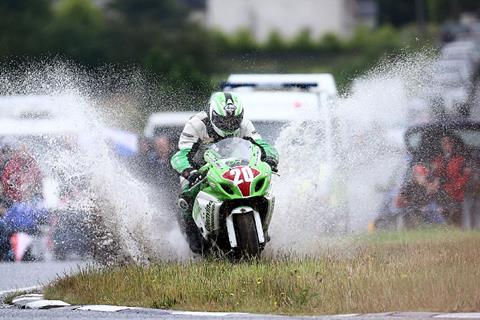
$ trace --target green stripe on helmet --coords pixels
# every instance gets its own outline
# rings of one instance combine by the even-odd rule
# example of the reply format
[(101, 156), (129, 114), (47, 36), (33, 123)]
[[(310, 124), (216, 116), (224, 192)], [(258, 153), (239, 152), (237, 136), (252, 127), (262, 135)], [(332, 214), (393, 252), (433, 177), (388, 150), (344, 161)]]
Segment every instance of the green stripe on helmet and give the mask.
[(226, 102), (225, 96), (223, 92), (217, 92), (212, 96), (211, 103), (213, 103), (215, 111), (220, 115), (224, 116), (227, 114), (226, 113), (224, 109)]
[(211, 96), (210, 103), (210, 112), (214, 111), (217, 115), (222, 116), (228, 116), (226, 105), (227, 107), (227, 103), (232, 103), (236, 107), (235, 109), (234, 116), (241, 116), (243, 113), (243, 106), (240, 97), (236, 93), (226, 92), (216, 92)]
[(236, 116), (240, 115), (243, 111), (243, 106), (237, 94), (232, 93), (232, 97), (234, 101), (235, 106), (237, 107), (235, 113)]

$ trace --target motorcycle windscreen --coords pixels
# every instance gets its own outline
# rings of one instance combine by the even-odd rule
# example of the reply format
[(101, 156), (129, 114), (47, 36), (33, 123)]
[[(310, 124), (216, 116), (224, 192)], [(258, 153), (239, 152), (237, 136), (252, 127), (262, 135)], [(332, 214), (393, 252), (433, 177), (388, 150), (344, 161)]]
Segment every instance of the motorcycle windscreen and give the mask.
[(212, 145), (210, 149), (216, 153), (216, 155), (220, 161), (230, 167), (234, 167), (244, 165), (248, 165), (249, 163), (252, 151), (251, 150), (251, 142), (240, 138), (228, 138), (220, 141)]

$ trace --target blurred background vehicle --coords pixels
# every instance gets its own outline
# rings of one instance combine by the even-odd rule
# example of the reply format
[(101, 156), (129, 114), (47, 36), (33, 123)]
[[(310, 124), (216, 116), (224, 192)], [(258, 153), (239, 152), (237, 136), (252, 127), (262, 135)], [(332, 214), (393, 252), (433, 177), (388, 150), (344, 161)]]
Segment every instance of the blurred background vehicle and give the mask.
[(471, 28), (466, 28), (467, 31), (463, 31), (447, 42), (441, 47), (438, 60), (433, 64), (432, 69), (433, 80), (428, 89), (433, 108), (437, 116), (442, 117), (464, 117), (469, 115), (472, 107), (480, 65), (480, 39), (474, 36)]
[[(331, 74), (231, 74), (222, 85), (222, 90), (238, 92), (241, 96), (243, 103), (247, 108), (246, 115), (254, 124), (256, 128), (268, 142), (274, 143), (280, 132), (289, 122), (297, 120), (304, 121), (319, 118), (325, 121), (331, 121), (327, 115), (337, 98), (337, 90), (335, 80)], [(327, 130), (332, 125), (324, 125)], [(331, 131), (325, 134), (331, 136)]]

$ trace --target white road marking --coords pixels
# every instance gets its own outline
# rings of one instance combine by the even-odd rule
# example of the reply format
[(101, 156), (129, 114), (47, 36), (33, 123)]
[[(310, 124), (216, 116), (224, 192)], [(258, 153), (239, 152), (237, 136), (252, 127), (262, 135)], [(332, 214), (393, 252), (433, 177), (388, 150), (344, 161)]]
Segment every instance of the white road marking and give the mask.
[(16, 301), (25, 300), (38, 300), (43, 299), (43, 294), (28, 294), (24, 295), (17, 296), (11, 300), (14, 304)]
[(71, 305), (63, 301), (57, 300), (45, 300), (41, 299), (43, 300), (38, 300), (25, 304), (25, 308), (28, 309), (44, 309), (55, 308), (69, 306)]
[(42, 300), (44, 298), (42, 297), (17, 297), (12, 300), (12, 303), (16, 305), (24, 305), (27, 303), (34, 301)]
[(18, 288), (1, 291), (0, 292), (0, 296), (6, 295), (17, 292), (26, 291), (26, 292), (31, 291), (37, 290), (42, 288), (42, 286), (38, 285), (36, 286), (32, 286), (28, 287)]
[(433, 317), (436, 318), (453, 318), (472, 319), (480, 319), (480, 313), (449, 313), (445, 314), (441, 314)]
[(123, 310), (134, 309), (136, 308), (134, 308), (123, 306), (103, 305), (86, 305), (88, 306), (83, 306), (76, 309), (74, 310), (91, 311), (110, 312), (115, 312)]
[(214, 316), (219, 317), (223, 317), (231, 315), (251, 315), (247, 313), (235, 313), (215, 312), (206, 312), (186, 311), (168, 311), (170, 314), (175, 315), (185, 315), (203, 317), (201, 316), (209, 317)]

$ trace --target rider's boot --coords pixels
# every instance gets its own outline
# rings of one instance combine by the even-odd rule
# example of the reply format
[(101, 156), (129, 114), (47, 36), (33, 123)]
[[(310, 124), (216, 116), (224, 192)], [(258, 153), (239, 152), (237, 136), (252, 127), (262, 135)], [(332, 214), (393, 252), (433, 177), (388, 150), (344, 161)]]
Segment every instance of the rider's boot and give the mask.
[(267, 243), (271, 240), (271, 236), (270, 238), (268, 231), (265, 231), (264, 233), (265, 243)]
[(193, 207), (192, 203), (191, 198), (187, 197), (183, 194), (179, 196), (178, 205), (182, 212), (182, 216), (185, 228), (185, 232), (189, 246), (192, 252), (198, 254), (203, 254), (203, 239), (201, 234), (192, 216), (192, 207)]
[(203, 252), (203, 240), (199, 230), (194, 221), (192, 217), (185, 219), (185, 231), (187, 238), (188, 243), (190, 248), (192, 252), (198, 254), (202, 254)]

